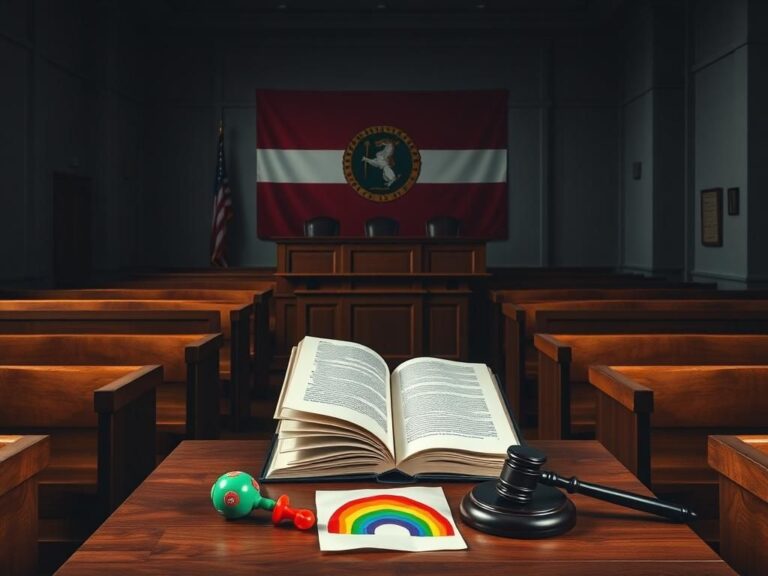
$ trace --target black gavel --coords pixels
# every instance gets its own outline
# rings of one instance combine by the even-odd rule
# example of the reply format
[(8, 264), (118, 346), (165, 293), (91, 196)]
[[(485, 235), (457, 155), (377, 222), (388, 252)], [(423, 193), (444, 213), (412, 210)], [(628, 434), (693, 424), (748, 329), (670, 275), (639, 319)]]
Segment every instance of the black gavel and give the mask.
[(471, 526), (481, 531), (504, 536), (520, 538), (542, 538), (561, 534), (571, 529), (576, 523), (576, 510), (572, 502), (556, 488), (561, 488), (570, 493), (578, 493), (626, 507), (662, 516), (674, 521), (683, 522), (696, 519), (696, 514), (687, 508), (665, 501), (578, 480), (574, 477), (564, 478), (553, 472), (540, 470), (547, 458), (542, 452), (530, 446), (510, 446), (499, 479), (480, 483), (462, 499), (460, 510), (462, 519)]

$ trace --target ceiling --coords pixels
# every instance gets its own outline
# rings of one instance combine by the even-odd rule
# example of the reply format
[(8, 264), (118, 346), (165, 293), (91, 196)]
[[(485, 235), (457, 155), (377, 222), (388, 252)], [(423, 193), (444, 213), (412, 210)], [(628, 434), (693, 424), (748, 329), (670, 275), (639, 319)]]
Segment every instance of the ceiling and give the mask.
[(559, 19), (571, 17), (604, 19), (612, 17), (623, 5), (626, 0), (165, 0), (166, 8), (177, 15), (203, 14), (230, 15), (255, 15), (269, 13), (293, 13), (300, 14), (323, 13), (359, 13), (364, 12), (438, 14), (463, 13), (483, 13), (515, 14)]

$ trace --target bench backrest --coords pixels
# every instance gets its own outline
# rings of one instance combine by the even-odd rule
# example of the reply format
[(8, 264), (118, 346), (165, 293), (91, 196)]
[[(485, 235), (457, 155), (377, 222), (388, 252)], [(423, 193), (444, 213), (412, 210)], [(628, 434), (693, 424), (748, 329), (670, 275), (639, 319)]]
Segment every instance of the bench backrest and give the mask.
[(0, 334), (80, 333), (117, 334), (195, 334), (221, 332), (220, 313), (215, 310), (160, 310), (122, 309), (82, 310), (67, 309), (63, 306), (57, 310), (5, 310), (4, 302), (0, 301)]
[(0, 363), (7, 365), (13, 364), (24, 365), (131, 365), (162, 364), (164, 368), (164, 379), (168, 382), (185, 382), (187, 377), (186, 348), (199, 343), (204, 336), (200, 334), (168, 335), (79, 334), (29, 335), (0, 335)]
[(535, 334), (534, 343), (539, 353), (539, 439), (565, 438), (583, 434), (589, 436), (594, 434), (596, 399), (595, 389), (588, 384), (588, 366), (593, 365), (756, 365), (765, 364), (768, 357), (768, 335), (655, 334), (611, 335), (565, 335)]
[[(750, 366), (657, 366), (611, 366), (602, 372), (608, 376), (623, 377), (646, 389), (652, 397), (652, 411), (649, 426), (656, 428), (733, 428), (768, 427), (768, 365)], [(590, 372), (590, 380), (594, 385), (595, 367)]]
[(645, 365), (652, 364), (667, 365), (762, 364), (768, 359), (768, 335), (656, 334), (580, 335), (536, 334), (537, 348), (541, 349), (538, 341), (553, 340), (571, 349), (570, 380), (586, 381), (588, 366), (592, 364)]
[(236, 289), (167, 288), (89, 288), (87, 289), (21, 290), (5, 292), (8, 296), (20, 299), (93, 299), (176, 300), (213, 300), (233, 302), (251, 303), (263, 293), (269, 294), (272, 288), (242, 290)]
[[(251, 304), (245, 303), (214, 300), (190, 300), (156, 299), (143, 300), (129, 299), (84, 299), (80, 300), (60, 299), (34, 299), (32, 300), (0, 300), (0, 318), (3, 312), (24, 311), (125, 311), (132, 311), (136, 318), (144, 320), (145, 325), (149, 318), (145, 318), (137, 311), (177, 311), (173, 314), (153, 315), (161, 317), (165, 316), (172, 320), (181, 322), (186, 321), (189, 326), (189, 332), (196, 333), (222, 332), (226, 341), (231, 338), (231, 312), (251, 310)], [(211, 321), (211, 311), (217, 312), (218, 320)], [(194, 318), (205, 319), (206, 324), (194, 322)], [(136, 327), (132, 332), (141, 333), (140, 328)], [(191, 329), (196, 324), (198, 329)], [(125, 333), (132, 333), (129, 328)], [(106, 318), (107, 314), (101, 314)], [(199, 312), (194, 314), (189, 312)]]
[(118, 281), (119, 286), (142, 288), (177, 288), (181, 286), (204, 289), (236, 289), (268, 290), (274, 288), (275, 282), (274, 278), (251, 278), (240, 276), (222, 276), (211, 274), (170, 274), (164, 274), (133, 277)]
[[(601, 288), (536, 288), (526, 289), (496, 290), (491, 292), (491, 299), (497, 303), (515, 303), (520, 304), (533, 302), (556, 301), (637, 299), (662, 298), (666, 299), (683, 298), (720, 298), (716, 294), (721, 291), (713, 289), (699, 287), (695, 288), (652, 286), (646, 287), (620, 288), (609, 287)], [(729, 291), (745, 293), (742, 297), (747, 298), (748, 291)]]
[(576, 334), (574, 333), (655, 333), (659, 332), (678, 333), (742, 333), (755, 332), (768, 333), (768, 300), (710, 300), (656, 299), (652, 300), (623, 300), (563, 302), (549, 302), (521, 305), (526, 313), (526, 333), (531, 335), (535, 332)]
[(190, 438), (218, 438), (219, 400), (219, 353), (221, 342), (221, 334), (172, 334), (156, 335), (78, 334), (26, 335), (0, 335), (0, 364), (37, 365), (136, 365), (157, 364), (163, 366), (164, 374), (163, 384), (158, 391), (157, 422), (173, 427)]
[(96, 428), (98, 424), (98, 415), (94, 407), (94, 391), (138, 370), (140, 366), (0, 366), (0, 422), (3, 428), (20, 430), (26, 428), (50, 430), (56, 428)]

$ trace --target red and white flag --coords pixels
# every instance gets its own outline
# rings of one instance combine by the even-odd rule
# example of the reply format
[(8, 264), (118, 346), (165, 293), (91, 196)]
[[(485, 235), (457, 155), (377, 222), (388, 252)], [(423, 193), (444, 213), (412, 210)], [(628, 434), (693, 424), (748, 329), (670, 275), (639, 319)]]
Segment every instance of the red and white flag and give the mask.
[(436, 216), (453, 216), (461, 221), (461, 236), (493, 239), (507, 237), (507, 93), (500, 91), (450, 92), (308, 92), (262, 91), (257, 93), (257, 153), (258, 237), (302, 236), (304, 220), (326, 215), (339, 220), (341, 236), (362, 236), (366, 219), (386, 215), (399, 220), (401, 236), (424, 236), (426, 220)]

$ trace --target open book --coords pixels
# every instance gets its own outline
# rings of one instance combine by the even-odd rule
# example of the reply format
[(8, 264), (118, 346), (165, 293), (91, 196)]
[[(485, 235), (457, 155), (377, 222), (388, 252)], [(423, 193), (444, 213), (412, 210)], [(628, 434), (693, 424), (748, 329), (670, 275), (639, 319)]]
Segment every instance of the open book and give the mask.
[(405, 481), (410, 477), (450, 478), (453, 474), (462, 477), (497, 477), (501, 469), (508, 445), (520, 444), (519, 436), (506, 408), (494, 377), (486, 365), (451, 361), (433, 358), (417, 358), (402, 363), (391, 374), (384, 359), (371, 349), (357, 343), (306, 336), (293, 350), (275, 414), (278, 423), (276, 440), (262, 474), (262, 480), (359, 477), (367, 476), (389, 481)]

